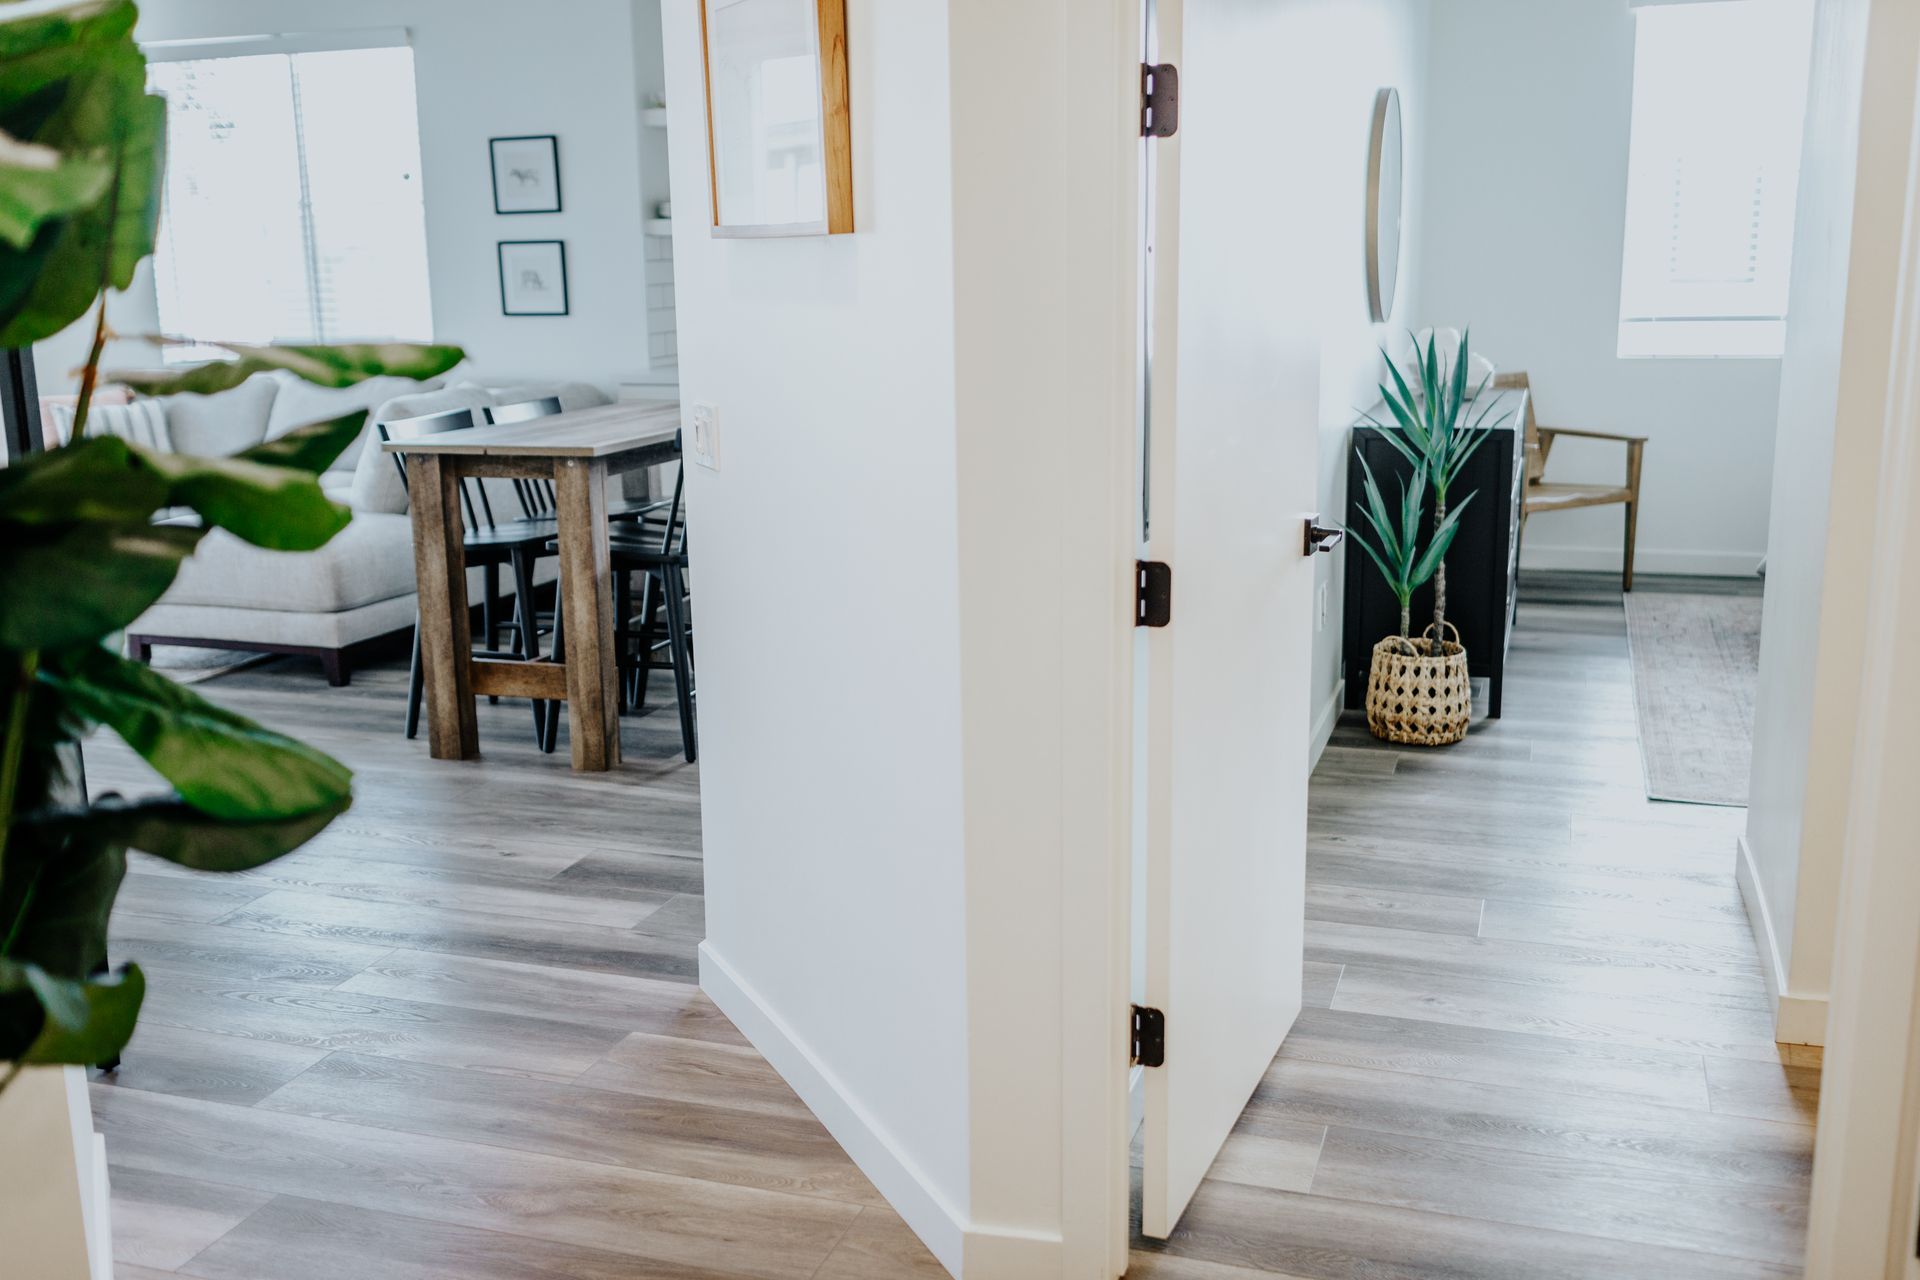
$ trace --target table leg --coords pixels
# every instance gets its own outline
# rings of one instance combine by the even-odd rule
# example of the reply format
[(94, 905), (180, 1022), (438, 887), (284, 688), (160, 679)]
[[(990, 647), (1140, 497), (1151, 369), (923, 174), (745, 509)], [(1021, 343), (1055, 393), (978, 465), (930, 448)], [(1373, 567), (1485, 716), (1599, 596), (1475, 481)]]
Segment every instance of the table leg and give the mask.
[(421, 634), (421, 652), (431, 756), (436, 759), (470, 759), (479, 756), (477, 716), (471, 680), (471, 635), (463, 549), (464, 535), (458, 469), (440, 455), (416, 454), (407, 458), (411, 477), (409, 486)]
[(566, 662), (572, 762), (577, 771), (605, 771), (620, 762), (620, 750), (614, 632), (611, 602), (612, 578), (606, 507), (607, 463), (598, 459), (559, 459), (555, 464), (560, 583), (566, 616)]

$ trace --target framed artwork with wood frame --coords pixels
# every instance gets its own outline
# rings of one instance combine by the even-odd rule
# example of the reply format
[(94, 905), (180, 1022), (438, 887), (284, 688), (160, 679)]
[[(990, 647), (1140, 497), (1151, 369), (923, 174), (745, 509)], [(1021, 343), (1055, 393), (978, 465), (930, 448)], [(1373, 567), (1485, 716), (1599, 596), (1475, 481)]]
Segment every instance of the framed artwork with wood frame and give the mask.
[(842, 234), (854, 231), (850, 122), (844, 0), (701, 0), (713, 236), (766, 237)]

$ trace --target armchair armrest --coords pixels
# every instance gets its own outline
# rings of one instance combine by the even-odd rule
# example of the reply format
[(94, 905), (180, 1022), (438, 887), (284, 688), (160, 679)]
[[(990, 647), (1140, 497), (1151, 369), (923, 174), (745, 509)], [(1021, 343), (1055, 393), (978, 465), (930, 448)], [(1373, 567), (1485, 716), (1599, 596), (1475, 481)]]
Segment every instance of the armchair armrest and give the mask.
[(1538, 425), (1536, 429), (1541, 436), (1563, 436), (1630, 443), (1645, 443), (1647, 436)]

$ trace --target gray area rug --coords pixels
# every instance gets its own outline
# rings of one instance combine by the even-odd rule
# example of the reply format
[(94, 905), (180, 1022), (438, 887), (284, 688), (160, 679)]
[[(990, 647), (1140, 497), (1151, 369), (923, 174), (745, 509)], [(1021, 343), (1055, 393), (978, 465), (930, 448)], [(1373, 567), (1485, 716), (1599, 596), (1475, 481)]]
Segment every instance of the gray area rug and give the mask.
[(1754, 596), (1664, 594), (1641, 592), (1625, 596), (1641, 751), (1648, 797), (1655, 800), (1744, 807), (1748, 801), (1762, 600)]

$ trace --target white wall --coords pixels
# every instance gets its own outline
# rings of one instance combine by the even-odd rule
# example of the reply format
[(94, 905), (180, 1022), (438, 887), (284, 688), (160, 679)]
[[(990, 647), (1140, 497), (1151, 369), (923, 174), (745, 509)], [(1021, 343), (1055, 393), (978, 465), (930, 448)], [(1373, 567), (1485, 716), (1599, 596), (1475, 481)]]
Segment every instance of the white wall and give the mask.
[[(708, 914), (701, 980), (949, 1268), (978, 1276), (1089, 1274), (1125, 1243), (1117, 1146), (1124, 1082), (1117, 851), (1124, 849), (1124, 703), (1115, 674), (1129, 636), (1131, 355), (1133, 27), (1106, 0), (850, 0), (848, 18), (856, 234), (777, 241), (711, 238), (707, 226), (701, 75), (696, 5), (677, 0), (664, 6), (683, 397), (718, 408), (720, 470), (688, 469), (701, 589), (702, 780)], [(1105, 1071), (1111, 1094), (1086, 1087)]]
[[(708, 950), (917, 1173), (939, 1208), (963, 1221), (967, 1210), (964, 824), (961, 769), (957, 497), (953, 347), (953, 230), (946, 7), (937, 0), (855, 2), (848, 13), (857, 235), (787, 241), (709, 239), (705, 199), (676, 207), (683, 397), (717, 406), (721, 471), (690, 468), (689, 518), (700, 530), (702, 779)], [(668, 101), (702, 101), (698, 11), (690, 2), (665, 6)], [(670, 124), (676, 190), (707, 189), (703, 115), (681, 109)]]
[(1795, 1042), (1823, 1043), (1855, 726), (1862, 696), (1859, 686), (1896, 291), (1909, 152), (1913, 137), (1916, 17), (1911, 7), (1860, 0), (1830, 0), (1817, 9), (1813, 82), (1778, 426), (1779, 458), (1762, 637), (1751, 796), (1740, 861), (1741, 885), (1777, 1001), (1777, 1035)]
[[(1425, 164), (1431, 112), (1427, 62), (1431, 0), (1315, 0), (1292, 6), (1303, 37), (1314, 51), (1304, 64), (1313, 78), (1313, 97), (1323, 104), (1322, 124), (1292, 143), (1307, 148), (1305, 163), (1295, 176), (1300, 190), (1315, 193), (1300, 209), (1329, 248), (1313, 300), (1322, 333), (1318, 509), (1334, 524), (1344, 524), (1352, 423), (1377, 400), (1383, 365), (1379, 353), (1421, 315)], [(1365, 285), (1365, 241), (1368, 143), (1375, 93), (1382, 87), (1397, 87), (1402, 99), (1404, 175), (1402, 255), (1397, 296), (1387, 324), (1372, 324)], [(1324, 744), (1340, 712), (1345, 556), (1363, 553), (1345, 546), (1317, 560), (1315, 592), (1326, 591), (1329, 612), (1313, 639), (1311, 711), (1315, 754)]]
[[(147, 0), (138, 33), (145, 40), (404, 27), (413, 35), (435, 339), (464, 346), (487, 376), (575, 378), (607, 384), (642, 376), (648, 370), (645, 261), (642, 238), (641, 147), (635, 65), (634, 0), (570, 0), (563, 6), (523, 4), (510, 0), (335, 0), (323, 5), (297, 0)], [(500, 216), (493, 213), (488, 138), (544, 132), (559, 138), (564, 211), (559, 214)], [(495, 245), (509, 239), (560, 239), (566, 241), (571, 312), (569, 317), (503, 317)], [(68, 373), (84, 356), (86, 336), (72, 330), (41, 345), (36, 365), (44, 394), (70, 389)], [(148, 279), (111, 311), (120, 331), (139, 334), (158, 328)], [(122, 366), (149, 359), (141, 347), (129, 344), (112, 353)]]
[[(1434, 6), (1420, 305), (1423, 323), (1473, 328), (1475, 342), (1501, 369), (1530, 372), (1542, 423), (1648, 435), (1637, 567), (1649, 572), (1750, 574), (1765, 550), (1780, 362), (1767, 360), (1620, 360), (1616, 348), (1632, 82), (1633, 18), (1624, 0), (1446, 0)], [(1523, 562), (1529, 566), (1618, 570), (1623, 512), (1619, 507), (1553, 514), (1528, 525)], [(1624, 476), (1624, 448), (1565, 440), (1554, 449), (1550, 479), (1618, 483)]]

